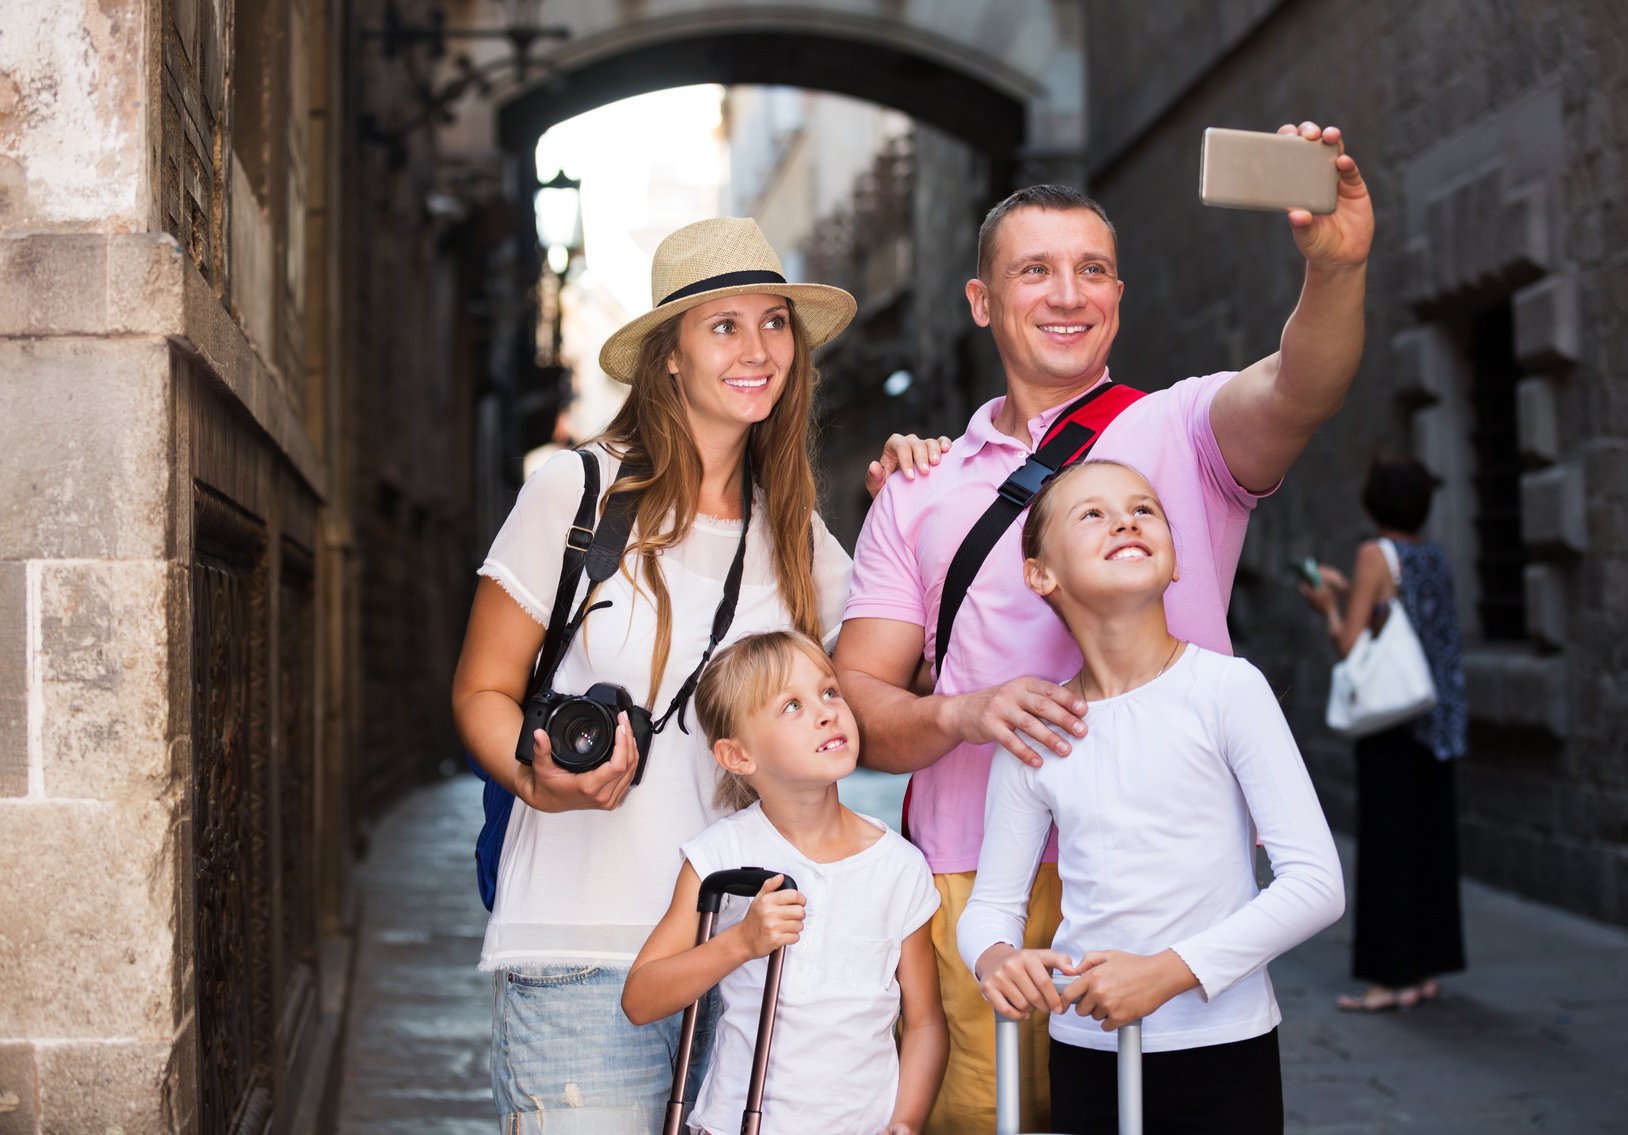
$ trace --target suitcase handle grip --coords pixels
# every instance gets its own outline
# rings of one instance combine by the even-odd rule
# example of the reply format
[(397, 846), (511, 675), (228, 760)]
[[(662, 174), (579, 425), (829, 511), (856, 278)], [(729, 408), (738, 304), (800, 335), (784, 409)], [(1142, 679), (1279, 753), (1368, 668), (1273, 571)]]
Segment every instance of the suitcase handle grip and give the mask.
[(698, 895), (697, 912), (715, 914), (719, 912), (723, 895), (729, 894), (747, 898), (755, 897), (767, 880), (781, 874), (783, 879), (779, 890), (797, 890), (797, 883), (788, 873), (752, 866), (712, 872), (702, 881)]

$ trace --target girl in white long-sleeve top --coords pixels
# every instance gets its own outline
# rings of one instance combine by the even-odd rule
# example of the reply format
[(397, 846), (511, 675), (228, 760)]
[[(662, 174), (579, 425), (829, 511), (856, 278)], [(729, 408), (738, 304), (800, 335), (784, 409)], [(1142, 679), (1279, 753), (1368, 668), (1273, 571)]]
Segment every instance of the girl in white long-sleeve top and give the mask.
[[(962, 955), (997, 1011), (1013, 1018), (1050, 1010), (1053, 1129), (1062, 1132), (1113, 1131), (1116, 1105), (1114, 1028), (1142, 1018), (1146, 1131), (1281, 1132), (1283, 1111), (1276, 1028), (1281, 1017), (1265, 967), (1270, 960), (1340, 918), (1345, 900), (1335, 846), (1295, 742), (1266, 680), (1253, 665), (1179, 641), (1167, 631), (1162, 597), (1178, 570), (1176, 544), (1156, 495), (1142, 475), (1122, 464), (1091, 460), (1058, 476), (1035, 497), (1024, 530), (1025, 580), (1056, 609), (1081, 648), (1084, 666), (1068, 683), (1089, 703), (1087, 734), (1066, 758), (1047, 753), (1041, 769), (1001, 757), (992, 766), (977, 883), (957, 929)], [(1063, 919), (1050, 950), (1020, 950), (1030, 885), (1054, 821), (1059, 832)], [(1271, 860), (1273, 882), (1260, 890), (1253, 871), (1257, 833)], [(1052, 969), (1076, 977), (1060, 997), (1049, 979)]]

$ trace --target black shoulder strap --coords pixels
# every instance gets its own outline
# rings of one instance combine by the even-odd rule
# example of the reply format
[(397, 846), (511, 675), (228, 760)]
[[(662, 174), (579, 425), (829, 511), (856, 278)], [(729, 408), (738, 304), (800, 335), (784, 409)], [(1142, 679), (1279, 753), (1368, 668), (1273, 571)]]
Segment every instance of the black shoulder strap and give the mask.
[[(586, 449), (578, 449), (584, 472), (584, 490), (567, 539), (552, 612), (546, 629), (544, 645), (527, 691), (527, 701), (549, 683), (587, 610), (579, 610), (573, 618), (572, 607), (585, 566), (592, 582), (590, 588), (613, 573), (627, 541), (636, 494), (623, 493), (612, 496), (604, 516), (596, 526), (595, 515), (600, 497), (600, 471), (597, 457)], [(618, 481), (638, 471), (624, 463), (617, 476)], [(609, 569), (603, 567), (608, 557)]]
[(1049, 479), (1062, 469), (1084, 459), (1109, 422), (1143, 393), (1107, 380), (1096, 385), (1059, 414), (1038, 449), (998, 487), (997, 496), (971, 528), (952, 559), (941, 594), (935, 640), (935, 674), (942, 674), (956, 615), (986, 559), (1004, 533)]
[[(577, 450), (584, 462), (585, 488), (567, 543), (553, 610), (546, 632), (544, 646), (527, 692), (527, 701), (551, 682), (568, 646), (588, 614), (610, 604), (606, 601), (589, 605), (586, 595), (573, 615), (572, 605), (584, 567), (590, 580), (589, 592), (617, 571), (626, 549), (639, 496), (638, 492), (611, 493), (597, 527), (591, 522), (599, 497), (599, 471), (596, 457), (584, 450)], [(704, 668), (732, 622), (739, 597), (752, 510), (753, 480), (749, 456), (743, 465), (741, 477), (742, 530), (713, 621), (709, 641), (697, 666), (689, 675), (660, 719), (653, 723), (657, 733), (677, 714), (681, 730), (688, 732), (683, 713)], [(624, 460), (615, 480), (647, 474), (645, 466)]]

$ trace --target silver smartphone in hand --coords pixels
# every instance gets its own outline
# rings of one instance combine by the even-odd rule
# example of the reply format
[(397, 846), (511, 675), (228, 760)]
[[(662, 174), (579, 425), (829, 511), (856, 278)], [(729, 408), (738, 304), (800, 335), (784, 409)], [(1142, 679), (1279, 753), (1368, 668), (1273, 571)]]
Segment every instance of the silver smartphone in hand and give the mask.
[(1316, 215), (1334, 212), (1338, 186), (1337, 147), (1295, 135), (1212, 128), (1205, 129), (1202, 143), (1200, 199), (1207, 206), (1262, 210), (1304, 209)]

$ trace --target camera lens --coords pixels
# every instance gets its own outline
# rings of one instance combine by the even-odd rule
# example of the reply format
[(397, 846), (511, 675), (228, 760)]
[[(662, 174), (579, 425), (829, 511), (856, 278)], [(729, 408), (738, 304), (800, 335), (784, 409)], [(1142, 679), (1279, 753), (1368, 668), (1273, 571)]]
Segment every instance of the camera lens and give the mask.
[(613, 753), (615, 721), (611, 709), (597, 702), (583, 698), (572, 698), (557, 709), (547, 725), (554, 763), (562, 768), (577, 773), (589, 771), (607, 762)]

